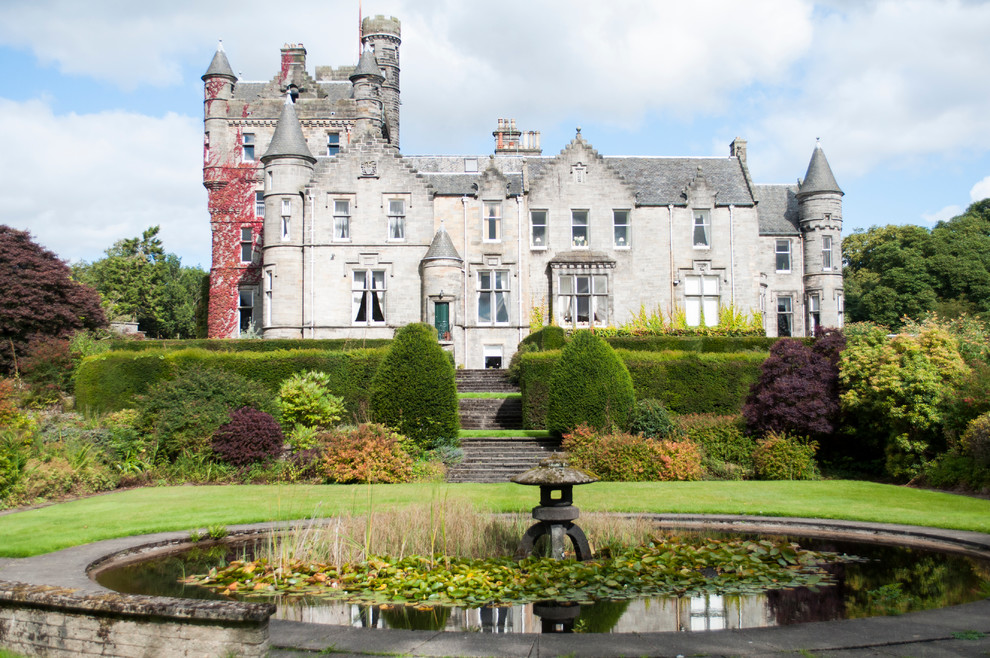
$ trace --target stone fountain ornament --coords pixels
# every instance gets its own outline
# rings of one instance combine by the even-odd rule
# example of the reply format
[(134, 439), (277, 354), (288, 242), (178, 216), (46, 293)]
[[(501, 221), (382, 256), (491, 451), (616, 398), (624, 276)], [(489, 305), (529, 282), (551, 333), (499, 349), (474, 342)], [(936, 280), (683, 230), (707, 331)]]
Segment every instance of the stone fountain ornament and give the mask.
[(560, 560), (564, 559), (567, 537), (571, 541), (577, 561), (584, 561), (592, 557), (588, 541), (582, 529), (573, 522), (579, 517), (579, 509), (573, 505), (573, 486), (595, 482), (599, 479), (584, 470), (568, 466), (566, 454), (554, 452), (537, 466), (513, 478), (517, 484), (540, 486), (540, 505), (532, 509), (532, 516), (537, 522), (526, 531), (521, 540), (517, 552), (517, 558), (531, 555), (538, 540), (546, 535), (550, 539), (550, 557)]

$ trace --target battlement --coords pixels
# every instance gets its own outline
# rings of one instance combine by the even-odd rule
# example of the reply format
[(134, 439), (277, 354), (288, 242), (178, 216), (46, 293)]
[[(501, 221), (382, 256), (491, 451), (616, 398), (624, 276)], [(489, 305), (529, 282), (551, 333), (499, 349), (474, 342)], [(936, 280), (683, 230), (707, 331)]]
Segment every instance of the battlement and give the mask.
[(383, 34), (397, 37), (401, 37), (401, 24), (398, 18), (392, 17), (386, 17), (382, 15), (377, 15), (373, 17), (367, 17), (362, 20), (361, 28), (363, 37), (366, 37), (377, 34)]

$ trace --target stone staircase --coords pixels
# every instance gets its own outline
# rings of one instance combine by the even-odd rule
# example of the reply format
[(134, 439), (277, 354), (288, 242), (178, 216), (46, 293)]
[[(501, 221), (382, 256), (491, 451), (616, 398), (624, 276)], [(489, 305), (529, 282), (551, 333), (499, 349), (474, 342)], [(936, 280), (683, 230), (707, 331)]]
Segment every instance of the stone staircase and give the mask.
[[(554, 450), (559, 448), (559, 441), (551, 439), (539, 439), (524, 437), (478, 437), (461, 439), (461, 446), (464, 454), (463, 460), (449, 470), (447, 480), (451, 482), (504, 482), (536, 465)], [(463, 398), (459, 400), (461, 427), (465, 429), (486, 429), (497, 430), (522, 428), (522, 410), (521, 397), (507, 398)], [(456, 374), (458, 392), (480, 392), (519, 393), (519, 389), (509, 381), (504, 370), (489, 369), (485, 370), (458, 370)]]

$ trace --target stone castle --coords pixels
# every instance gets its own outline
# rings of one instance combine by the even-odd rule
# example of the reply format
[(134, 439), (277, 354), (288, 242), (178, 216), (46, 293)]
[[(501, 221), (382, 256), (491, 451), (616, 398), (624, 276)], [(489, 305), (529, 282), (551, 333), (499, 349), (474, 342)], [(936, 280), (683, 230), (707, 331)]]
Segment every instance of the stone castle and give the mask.
[(535, 316), (572, 328), (621, 325), (643, 309), (684, 314), (689, 325), (715, 325), (724, 309), (762, 314), (767, 335), (802, 336), (843, 323), (841, 253), (842, 195), (822, 150), (816, 145), (803, 180), (796, 184), (753, 184), (747, 165), (745, 140), (735, 138), (726, 157), (620, 157), (600, 155), (578, 130), (573, 140), (554, 156), (542, 156), (539, 133), (519, 131), (514, 120), (498, 119), (493, 154), (458, 156), (412, 156), (400, 154), (400, 21), (378, 15), (361, 21), (363, 50), (356, 67), (316, 67), (314, 77), (306, 69), (306, 49), (300, 44), (282, 48), (280, 70), (267, 82), (240, 81), (220, 46), (205, 75), (204, 184), (208, 190), (213, 241), (209, 324), (211, 337), (233, 337), (250, 330), (266, 338), (391, 338), (395, 328), (419, 320), (436, 326), (442, 343), (465, 368), (504, 367)]

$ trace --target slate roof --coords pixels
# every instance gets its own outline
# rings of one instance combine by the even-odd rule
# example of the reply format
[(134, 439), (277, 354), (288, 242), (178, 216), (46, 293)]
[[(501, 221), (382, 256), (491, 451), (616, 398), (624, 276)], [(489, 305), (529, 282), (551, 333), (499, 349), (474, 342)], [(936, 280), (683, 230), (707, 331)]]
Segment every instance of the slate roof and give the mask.
[(357, 77), (369, 75), (384, 78), (384, 77), (378, 65), (374, 54), (372, 50), (368, 49), (361, 54), (358, 65), (354, 72), (349, 76), (352, 80)]
[(757, 206), (759, 234), (764, 235), (800, 235), (797, 193), (798, 189), (797, 185), (777, 184), (767, 184), (765, 185), (754, 185), (754, 193), (758, 202)]
[(287, 96), (269, 147), (262, 157), (263, 162), (270, 158), (278, 156), (293, 156), (304, 157), (315, 163), (316, 159), (312, 155), (308, 147), (295, 111), (294, 102)]
[(237, 80), (233, 72), (226, 56), (221, 41), (218, 45), (218, 48), (207, 71), (201, 78), (205, 80), (207, 77), (216, 76), (226, 76)]
[[(437, 195), (446, 196), (454, 196), (475, 195), (478, 190), (477, 184), (482, 177), (481, 173), (456, 174), (450, 173), (423, 172), (419, 171), (420, 175), (429, 183)], [(522, 192), (522, 174), (504, 174), (508, 182), (507, 196), (519, 196)], [(414, 168), (416, 163), (411, 163)]]
[(442, 226), (437, 231), (429, 248), (422, 261), (448, 259), (462, 261), (449, 235)]
[(800, 193), (804, 194), (820, 192), (830, 192), (843, 194), (836, 181), (820, 145), (816, 145), (804, 179), (800, 187)]
[[(250, 102), (266, 98), (272, 98), (281, 97), (281, 93), (278, 89), (274, 89), (270, 82), (255, 82), (239, 82), (234, 85), (233, 98)], [(317, 81), (318, 93), (321, 99), (325, 98), (331, 101), (337, 101), (351, 98), (353, 88), (352, 83), (345, 81)]]

